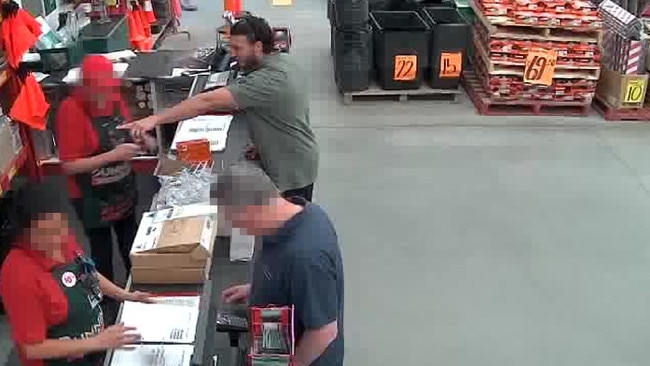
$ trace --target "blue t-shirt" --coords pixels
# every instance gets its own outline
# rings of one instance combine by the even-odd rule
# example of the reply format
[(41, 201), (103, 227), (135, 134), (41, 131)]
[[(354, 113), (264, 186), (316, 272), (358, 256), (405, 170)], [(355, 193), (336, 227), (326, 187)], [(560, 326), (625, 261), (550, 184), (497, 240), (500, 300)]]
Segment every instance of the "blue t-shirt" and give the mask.
[(318, 206), (299, 199), (293, 199), (295, 203), (304, 205), (304, 209), (287, 222), (275, 235), (264, 237), (260, 256), (254, 270), (250, 302), (254, 306), (280, 305), (295, 305), (295, 335), (298, 343), (305, 330), (320, 328), (337, 319), (338, 327), (338, 337), (311, 366), (342, 366), (344, 353), (343, 320), (344, 286), (342, 259), (336, 232), (326, 213)]

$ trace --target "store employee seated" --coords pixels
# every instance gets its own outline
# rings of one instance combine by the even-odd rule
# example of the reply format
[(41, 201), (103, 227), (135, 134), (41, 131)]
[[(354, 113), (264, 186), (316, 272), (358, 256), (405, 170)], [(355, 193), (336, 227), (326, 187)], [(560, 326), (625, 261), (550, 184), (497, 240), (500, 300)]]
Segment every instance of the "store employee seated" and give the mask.
[(217, 203), (232, 227), (241, 228), (249, 234), (263, 236), (263, 247), (255, 267), (252, 284), (237, 285), (222, 292), (225, 303), (249, 302), (253, 306), (284, 305), (295, 305), (295, 327), (297, 344), (295, 366), (342, 366), (344, 349), (343, 322), (344, 282), (342, 260), (335, 229), (323, 209), (300, 198), (285, 199), (262, 170), (245, 164), (231, 167), (217, 177), (215, 193)]
[(0, 294), (5, 307), (12, 338), (19, 352), (22, 366), (56, 366), (61, 365), (84, 366), (94, 366), (101, 362), (104, 351), (137, 342), (139, 338), (134, 329), (120, 325), (105, 327), (100, 302), (104, 294), (119, 301), (132, 301), (149, 302), (149, 295), (138, 292), (126, 292), (95, 271), (92, 261), (85, 256), (68, 222), (68, 218), (71, 210), (65, 197), (52, 189), (52, 185), (38, 184), (26, 187), (17, 192), (15, 209), (16, 223), (15, 241), (0, 270)]

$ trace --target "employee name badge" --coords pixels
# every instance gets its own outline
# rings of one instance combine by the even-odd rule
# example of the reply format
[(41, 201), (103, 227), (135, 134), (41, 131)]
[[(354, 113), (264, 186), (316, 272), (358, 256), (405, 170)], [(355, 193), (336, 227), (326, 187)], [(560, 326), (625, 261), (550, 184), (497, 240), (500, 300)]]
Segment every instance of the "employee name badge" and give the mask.
[(67, 271), (68, 272), (64, 272), (61, 278), (62, 283), (66, 288), (70, 288), (74, 287), (77, 283), (77, 277), (73, 272)]

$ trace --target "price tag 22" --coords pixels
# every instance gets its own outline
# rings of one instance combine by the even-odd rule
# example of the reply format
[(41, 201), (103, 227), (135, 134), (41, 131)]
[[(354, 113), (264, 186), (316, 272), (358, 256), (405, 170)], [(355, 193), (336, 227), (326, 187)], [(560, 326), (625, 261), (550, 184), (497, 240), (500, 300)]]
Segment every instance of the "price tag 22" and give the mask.
[(524, 69), (524, 82), (526, 83), (550, 86), (552, 84), (555, 73), (555, 69), (557, 58), (557, 54), (556, 50), (532, 50), (528, 53)]
[(417, 55), (396, 55), (394, 58), (394, 68), (393, 81), (411, 81), (415, 80), (417, 76), (418, 66), (418, 62)]
[(623, 98), (623, 103), (639, 103), (643, 101), (645, 97), (645, 93), (647, 81), (646, 79), (631, 79), (627, 81), (625, 86), (625, 90)]

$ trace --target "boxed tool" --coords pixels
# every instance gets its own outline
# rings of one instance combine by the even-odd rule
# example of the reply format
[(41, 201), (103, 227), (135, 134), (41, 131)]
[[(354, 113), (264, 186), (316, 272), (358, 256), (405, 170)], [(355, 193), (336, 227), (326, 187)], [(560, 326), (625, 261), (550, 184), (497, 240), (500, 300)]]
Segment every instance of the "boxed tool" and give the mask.
[(202, 212), (193, 211), (183, 212), (181, 208), (144, 213), (131, 251), (132, 273), (133, 284), (199, 284), (204, 282), (209, 275), (214, 241), (216, 237), (216, 216)]
[(250, 346), (248, 358), (249, 366), (262, 366), (266, 365), (285, 366), (289, 366), (294, 365), (295, 347), (294, 310), (294, 306), (286, 306), (282, 307), (250, 307)]

